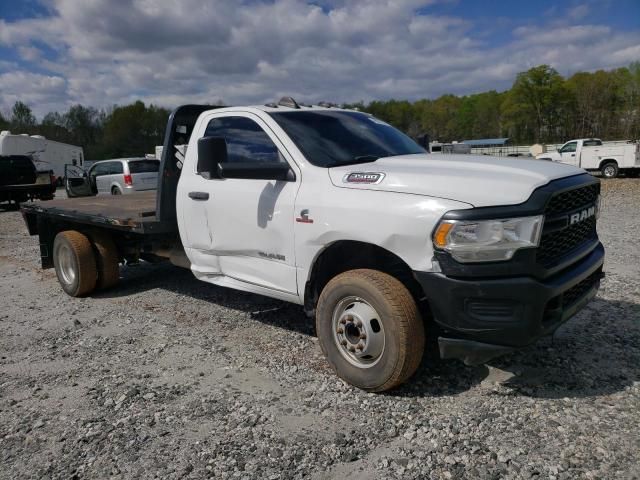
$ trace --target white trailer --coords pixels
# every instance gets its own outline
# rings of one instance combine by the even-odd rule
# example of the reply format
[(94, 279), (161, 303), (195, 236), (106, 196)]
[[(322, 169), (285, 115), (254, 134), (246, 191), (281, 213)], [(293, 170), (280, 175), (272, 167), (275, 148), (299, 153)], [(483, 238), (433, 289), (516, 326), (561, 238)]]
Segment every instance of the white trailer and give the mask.
[(576, 139), (565, 143), (555, 152), (547, 152), (539, 154), (536, 159), (550, 160), (577, 166), (589, 171), (600, 171), (605, 178), (615, 178), (621, 172), (631, 176), (637, 176), (640, 172), (640, 143), (636, 142), (618, 143), (614, 145), (604, 145), (600, 139), (591, 138), (587, 139)]
[(84, 158), (82, 147), (63, 143), (47, 139), (41, 135), (13, 134), (9, 131), (2, 131), (0, 134), (0, 155), (28, 155), (32, 157), (39, 171), (53, 170), (55, 176), (61, 178), (64, 176), (64, 168), (65, 164), (71, 164), (79, 166), (83, 166)]

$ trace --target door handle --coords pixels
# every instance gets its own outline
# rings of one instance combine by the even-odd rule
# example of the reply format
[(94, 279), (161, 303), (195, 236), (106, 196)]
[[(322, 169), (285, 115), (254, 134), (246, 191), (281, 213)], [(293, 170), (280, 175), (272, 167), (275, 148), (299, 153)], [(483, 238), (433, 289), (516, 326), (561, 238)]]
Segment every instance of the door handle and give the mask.
[(193, 199), (194, 200), (208, 200), (209, 198), (209, 193), (205, 192), (189, 192), (188, 194), (189, 198)]
[(575, 157), (575, 153), (570, 155), (572, 156), (570, 157)]

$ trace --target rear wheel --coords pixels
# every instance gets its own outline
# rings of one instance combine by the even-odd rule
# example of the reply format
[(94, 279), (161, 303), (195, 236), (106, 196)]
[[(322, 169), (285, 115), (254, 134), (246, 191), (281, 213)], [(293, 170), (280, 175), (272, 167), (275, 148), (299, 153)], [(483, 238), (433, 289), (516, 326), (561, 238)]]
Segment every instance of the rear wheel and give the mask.
[(112, 195), (121, 195), (122, 193), (119, 188), (114, 186), (111, 191)]
[(604, 164), (601, 168), (601, 172), (604, 178), (610, 179), (612, 178), (616, 178), (618, 175), (618, 166), (616, 162), (609, 162)]
[(54, 266), (58, 280), (65, 292), (71, 296), (76, 297), (85, 295), (93, 291), (96, 285), (97, 277), (96, 259), (89, 239), (80, 232), (71, 230), (58, 233), (54, 239), (53, 254)]
[(323, 290), (318, 302), (316, 325), (320, 345), (330, 364), (339, 377), (361, 389), (378, 392), (391, 389), (406, 381), (415, 371), (419, 365), (424, 351), (425, 337), (424, 326), (415, 301), (405, 286), (397, 279), (378, 270), (359, 269), (342, 273), (331, 280)]
[(110, 288), (116, 285), (119, 281), (119, 257), (116, 245), (110, 237), (106, 235), (92, 235), (92, 239), (95, 250), (96, 257), (97, 277), (96, 288), (101, 290)]

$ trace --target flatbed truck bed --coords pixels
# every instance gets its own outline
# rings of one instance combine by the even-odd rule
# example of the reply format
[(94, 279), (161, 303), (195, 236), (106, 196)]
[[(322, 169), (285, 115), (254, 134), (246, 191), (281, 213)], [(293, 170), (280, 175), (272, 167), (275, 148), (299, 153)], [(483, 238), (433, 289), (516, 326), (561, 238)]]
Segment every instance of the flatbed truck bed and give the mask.
[(66, 221), (88, 225), (96, 225), (121, 231), (142, 234), (156, 234), (177, 233), (174, 222), (161, 222), (156, 215), (157, 192), (154, 190), (125, 195), (115, 196), (99, 195), (91, 197), (83, 197), (51, 200), (46, 202), (36, 202), (22, 205), (22, 210), (24, 215), (36, 214), (53, 220)]

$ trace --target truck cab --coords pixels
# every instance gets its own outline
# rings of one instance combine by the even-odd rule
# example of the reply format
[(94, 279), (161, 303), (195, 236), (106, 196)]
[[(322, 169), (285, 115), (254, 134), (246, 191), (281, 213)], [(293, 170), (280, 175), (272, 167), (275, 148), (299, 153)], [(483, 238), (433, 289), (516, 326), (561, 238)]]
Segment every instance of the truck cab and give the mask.
[(583, 147), (596, 146), (602, 146), (602, 140), (595, 138), (591, 138), (587, 139), (577, 139), (568, 141), (554, 152), (546, 152), (536, 157), (537, 159), (550, 160), (580, 167), (580, 158)]

